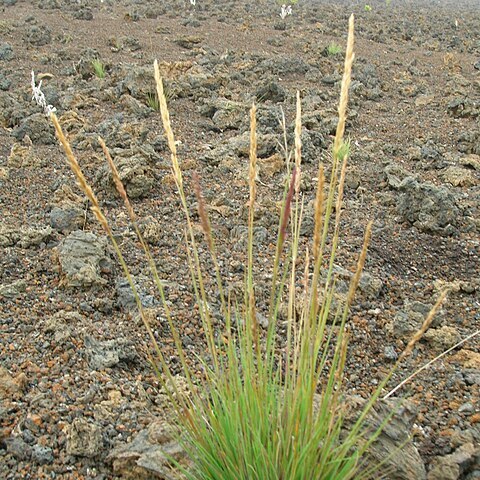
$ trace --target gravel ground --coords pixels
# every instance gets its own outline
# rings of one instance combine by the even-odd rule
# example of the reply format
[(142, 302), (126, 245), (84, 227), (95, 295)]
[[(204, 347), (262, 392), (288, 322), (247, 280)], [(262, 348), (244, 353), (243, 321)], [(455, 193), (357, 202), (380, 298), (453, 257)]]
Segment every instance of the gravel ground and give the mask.
[[(366, 398), (385, 375), (446, 285), (453, 290), (428, 332), (391, 380), (391, 388), (426, 362), (480, 328), (480, 4), (475, 0), (370, 2), (370, 11), (362, 1), (301, 1), (283, 21), (274, 2), (197, 0), (195, 8), (186, 1), (0, 0), (0, 479), (60, 479), (163, 478), (161, 473), (122, 460), (131, 447), (142, 443), (169, 411), (146, 357), (152, 346), (135, 312), (134, 301), (109, 244), (78, 190), (50, 125), (31, 97), (31, 70), (35, 72), (49, 103), (55, 107), (79, 160), (107, 212), (152, 319), (157, 339), (175, 371), (178, 359), (142, 253), (113, 187), (96, 138), (100, 133), (111, 150), (155, 256), (187, 350), (197, 354), (204, 349), (182, 241), (184, 224), (169, 165), (169, 156), (158, 112), (151, 108), (154, 97), (152, 62), (158, 58), (166, 84), (173, 124), (188, 188), (193, 173), (198, 172), (216, 233), (225, 281), (233, 292), (241, 290), (245, 260), (249, 105), (258, 102), (259, 146), (259, 197), (255, 239), (259, 310), (268, 297), (269, 263), (274, 245), (285, 167), (277, 140), (284, 141), (278, 120), (285, 111), (288, 137), (292, 139), (296, 89), (301, 92), (304, 124), (302, 193), (306, 206), (301, 245), (307, 245), (311, 234), (315, 179), (319, 159), (329, 168), (328, 151), (334, 129), (343, 58), (327, 48), (333, 44), (345, 48), (348, 15), (356, 13), (356, 53), (347, 132), (352, 141), (337, 271), (340, 281), (347, 281), (369, 219), (374, 220), (373, 237), (359, 295), (350, 320), (352, 334), (347, 364), (347, 392)], [(453, 351), (418, 376), (401, 391), (414, 406), (410, 427), (429, 480), (480, 478), (480, 356), (478, 336)], [(104, 64), (105, 78), (97, 78), (91, 65), (96, 58)]]

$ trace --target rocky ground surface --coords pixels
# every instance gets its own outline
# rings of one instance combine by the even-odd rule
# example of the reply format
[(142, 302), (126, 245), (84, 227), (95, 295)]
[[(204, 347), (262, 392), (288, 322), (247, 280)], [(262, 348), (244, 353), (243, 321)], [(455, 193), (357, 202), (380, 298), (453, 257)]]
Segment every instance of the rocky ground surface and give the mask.
[[(412, 355), (393, 376), (391, 387), (429, 360), (480, 328), (480, 5), (476, 0), (371, 2), (302, 0), (283, 21), (274, 1), (197, 0), (196, 5), (175, 0), (0, 0), (0, 479), (52, 479), (169, 478), (161, 449), (180, 455), (165, 420), (168, 406), (145, 356), (151, 346), (135, 311), (133, 298), (108, 242), (79, 192), (49, 123), (31, 97), (31, 70), (40, 81), (48, 102), (55, 106), (81, 164), (107, 212), (152, 319), (158, 341), (175, 368), (176, 354), (142, 254), (113, 186), (96, 138), (102, 134), (111, 150), (158, 263), (187, 350), (198, 353), (204, 348), (192, 297), (185, 251), (182, 245), (183, 221), (169, 168), (169, 156), (155, 103), (152, 62), (159, 59), (187, 184), (198, 171), (217, 236), (225, 279), (232, 292), (240, 290), (245, 259), (249, 105), (257, 101), (259, 134), (259, 206), (255, 238), (258, 296), (267, 298), (269, 269), (285, 175), (281, 111), (285, 112), (288, 141), (292, 140), (295, 91), (301, 91), (303, 110), (304, 194), (306, 214), (301, 241), (306, 243), (312, 232), (312, 205), (318, 161), (323, 160), (328, 172), (331, 136), (334, 131), (348, 16), (356, 13), (356, 56), (347, 129), (353, 148), (348, 175), (342, 237), (336, 271), (341, 282), (349, 279), (368, 219), (374, 220), (372, 245), (351, 321), (352, 334), (347, 369), (347, 392), (366, 398), (386, 373), (445, 285), (453, 289), (446, 304)], [(400, 392), (410, 400), (385, 435), (383, 447), (387, 452), (410, 431), (414, 440), (391, 479), (480, 479), (480, 357), (478, 336), (456, 349), (415, 378)], [(98, 59), (105, 65), (105, 78), (96, 76), (91, 61)]]

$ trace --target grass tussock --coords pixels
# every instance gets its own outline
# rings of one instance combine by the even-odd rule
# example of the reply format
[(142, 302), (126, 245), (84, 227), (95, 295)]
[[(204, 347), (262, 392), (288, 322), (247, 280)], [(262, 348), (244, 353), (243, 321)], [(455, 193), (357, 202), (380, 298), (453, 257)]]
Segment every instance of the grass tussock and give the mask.
[(106, 69), (104, 63), (99, 59), (95, 59), (91, 61), (91, 63), (95, 76), (103, 80), (106, 76)]
[[(223, 324), (220, 330), (213, 317), (194, 227), (187, 203), (183, 175), (179, 161), (164, 88), (157, 62), (154, 67), (158, 105), (170, 152), (173, 176), (185, 216), (185, 243), (194, 291), (203, 328), (208, 354), (197, 359), (203, 366), (203, 378), (197, 378), (189, 365), (152, 255), (138, 228), (136, 216), (106, 145), (100, 137), (99, 141), (112, 172), (113, 179), (143, 248), (160, 296), (190, 395), (186, 397), (178, 391), (174, 376), (156, 341), (119, 246), (95, 195), (86, 180), (54, 113), (50, 116), (79, 186), (89, 199), (93, 212), (111, 240), (134, 294), (140, 314), (157, 354), (150, 359), (169, 396), (182, 432), (180, 436), (192, 464), (182, 473), (191, 480), (337, 480), (379, 478), (378, 465), (366, 467), (362, 459), (384, 425), (372, 432), (366, 429), (365, 419), (390, 377), (385, 378), (347, 432), (344, 427), (345, 395), (343, 387), (348, 341), (348, 316), (365, 262), (372, 224), (366, 226), (363, 243), (347, 295), (334, 303), (335, 289), (334, 265), (340, 233), (343, 195), (350, 145), (344, 138), (349, 89), (353, 61), (354, 23), (351, 16), (338, 114), (339, 119), (332, 148), (331, 177), (326, 179), (323, 165), (319, 164), (314, 219), (314, 235), (307, 250), (300, 249), (300, 232), (303, 216), (303, 200), (300, 190), (302, 172), (301, 101), (299, 93), (296, 100), (295, 141), (291, 166), (288, 158), (283, 204), (279, 219), (277, 241), (272, 266), (272, 281), (265, 327), (259, 326), (254, 274), (255, 252), (253, 237), (257, 187), (256, 182), (257, 144), (255, 104), (250, 111), (250, 124), (248, 240), (244, 295), (241, 301), (227, 297), (214, 237), (198, 178), (193, 182), (200, 221), (213, 267), (213, 279), (217, 288)], [(431, 321), (434, 311), (409, 344), (403, 358), (410, 352)], [(287, 312), (286, 332), (280, 335), (279, 310)], [(437, 309), (443, 300), (443, 295), (436, 304)], [(299, 283), (303, 294), (297, 295)]]

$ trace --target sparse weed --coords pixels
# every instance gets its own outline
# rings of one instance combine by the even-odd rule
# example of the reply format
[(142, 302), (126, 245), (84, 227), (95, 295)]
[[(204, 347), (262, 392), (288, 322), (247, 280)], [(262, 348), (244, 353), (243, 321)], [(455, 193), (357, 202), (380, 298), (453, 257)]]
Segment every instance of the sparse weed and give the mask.
[(95, 76), (101, 79), (105, 79), (106, 73), (105, 66), (101, 60), (97, 58), (98, 59), (93, 59), (91, 62)]
[(335, 42), (331, 42), (326, 48), (327, 57), (328, 56), (335, 56), (341, 53), (342, 51), (342, 49), (340, 45), (339, 45)]
[(147, 92), (146, 97), (146, 103), (152, 110), (156, 111), (160, 111), (160, 103), (156, 92)]

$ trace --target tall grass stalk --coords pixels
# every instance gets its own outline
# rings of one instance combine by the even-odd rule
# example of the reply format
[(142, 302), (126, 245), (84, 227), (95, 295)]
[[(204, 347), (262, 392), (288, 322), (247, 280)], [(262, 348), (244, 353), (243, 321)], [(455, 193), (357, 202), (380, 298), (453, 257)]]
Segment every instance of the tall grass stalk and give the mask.
[[(143, 248), (159, 293), (190, 395), (185, 397), (178, 390), (174, 376), (152, 331), (124, 257), (95, 195), (88, 184), (54, 113), (50, 115), (78, 184), (90, 201), (93, 213), (110, 238), (135, 297), (140, 314), (155, 351), (151, 361), (170, 399), (182, 432), (180, 438), (192, 463), (188, 469), (177, 465), (190, 480), (338, 480), (378, 478), (378, 465), (365, 467), (361, 459), (388, 419), (374, 431), (366, 429), (365, 419), (389, 379), (389, 374), (371, 397), (348, 432), (344, 428), (345, 406), (344, 378), (348, 341), (348, 316), (362, 272), (371, 235), (371, 223), (367, 224), (363, 244), (347, 295), (339, 302), (335, 289), (334, 265), (339, 238), (344, 186), (350, 145), (344, 136), (353, 54), (354, 20), (350, 18), (343, 79), (338, 110), (339, 119), (332, 150), (331, 175), (327, 182), (323, 165), (319, 164), (312, 245), (304, 251), (301, 247), (300, 234), (303, 212), (303, 199), (301, 193), (301, 99), (298, 93), (295, 127), (294, 166), (290, 172), (288, 149), (286, 145), (288, 178), (278, 225), (277, 243), (273, 261), (270, 302), (265, 313), (268, 323), (265, 329), (259, 325), (257, 312), (260, 308), (255, 291), (255, 263), (254, 222), (257, 193), (256, 182), (257, 145), (255, 104), (250, 110), (250, 123), (248, 245), (246, 255), (245, 291), (243, 301), (227, 297), (215, 241), (198, 177), (193, 180), (199, 216), (211, 260), (224, 326), (216, 326), (211, 309), (215, 300), (208, 298), (204, 273), (190, 213), (165, 94), (157, 62), (153, 65), (161, 117), (171, 155), (172, 172), (185, 218), (185, 242), (192, 282), (202, 324), (208, 355), (196, 358), (203, 366), (203, 378), (196, 377), (190, 366), (152, 255), (138, 228), (137, 218), (107, 147), (100, 137), (99, 141), (112, 172), (114, 182)], [(430, 315), (423, 327), (409, 344), (405, 355), (410, 352), (431, 321)], [(281, 334), (280, 309), (286, 303), (286, 336)], [(302, 260), (304, 264), (303, 273), (296, 270)], [(333, 326), (326, 323), (333, 317)], [(299, 284), (303, 291), (298, 295)]]

